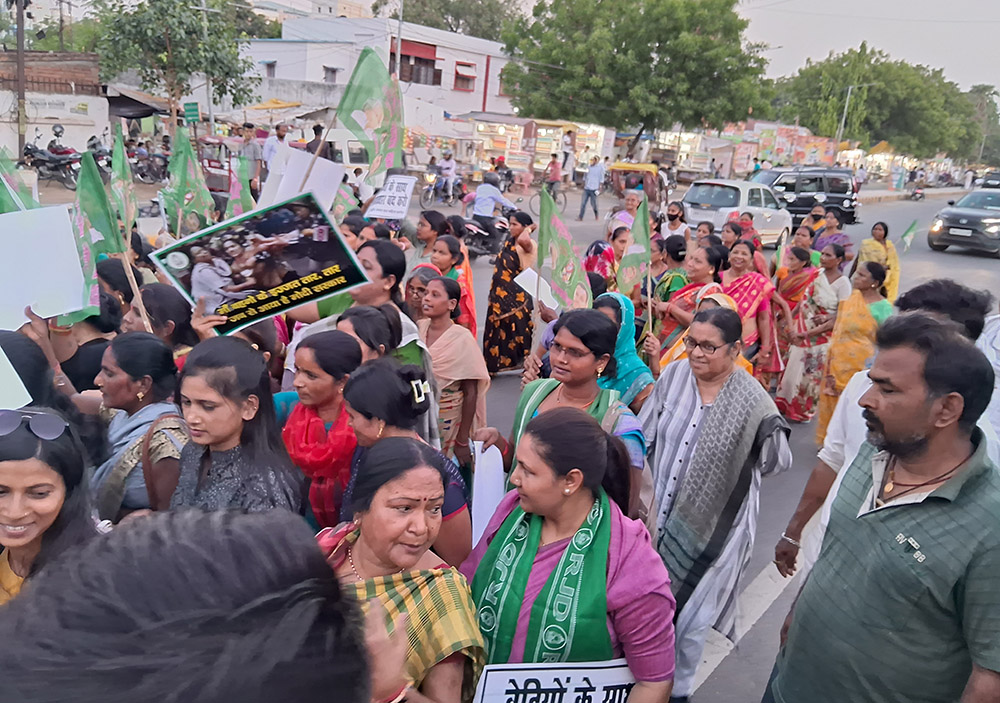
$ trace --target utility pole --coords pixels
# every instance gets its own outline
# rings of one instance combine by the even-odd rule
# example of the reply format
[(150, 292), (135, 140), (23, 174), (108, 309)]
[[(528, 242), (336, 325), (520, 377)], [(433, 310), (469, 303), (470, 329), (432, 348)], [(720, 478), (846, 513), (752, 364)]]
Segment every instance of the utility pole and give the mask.
[(839, 147), (845, 127), (847, 115), (853, 89), (856, 88), (867, 87), (876, 85), (876, 83), (867, 83), (865, 84), (859, 84), (849, 85), (847, 89), (847, 95), (843, 112), (835, 140), (835, 148), (839, 153)]
[(63, 0), (57, 0), (59, 11), (59, 44), (61, 53), (65, 51), (64, 34), (64, 23)]
[(26, 101), (25, 97), (26, 89), (25, 64), (25, 6), (26, 0), (13, 0), (16, 4), (16, 14), (17, 70), (17, 101), (18, 123), (18, 154), (16, 158), (20, 158), (24, 150), (26, 134)]
[[(207, 0), (201, 0), (201, 5), (192, 5), (191, 8), (202, 12), (203, 38), (207, 46), (209, 39), (208, 12), (221, 13), (221, 10), (208, 7)], [(212, 80), (206, 69), (205, 75), (206, 81), (207, 101), (207, 105), (210, 127), (209, 131), (210, 135), (214, 135), (215, 127), (213, 99)]]
[(396, 55), (396, 63), (395, 61), (396, 75), (398, 80), (401, 76), (401, 38), (403, 27), (403, 6), (404, 0), (399, 0), (398, 21), (396, 43), (395, 51)]

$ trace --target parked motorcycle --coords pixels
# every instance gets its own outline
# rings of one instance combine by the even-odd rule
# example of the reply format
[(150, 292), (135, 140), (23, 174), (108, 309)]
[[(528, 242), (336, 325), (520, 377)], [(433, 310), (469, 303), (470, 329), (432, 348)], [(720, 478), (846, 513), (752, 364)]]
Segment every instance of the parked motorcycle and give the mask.
[(72, 190), (76, 189), (80, 165), (80, 154), (57, 155), (46, 149), (43, 149), (36, 144), (42, 135), (36, 127), (35, 137), (32, 142), (26, 142), (21, 160), (17, 162), (17, 168), (31, 168), (35, 170), (39, 180), (58, 180), (68, 189)]
[(428, 209), (438, 201), (450, 206), (454, 204), (456, 200), (460, 200), (467, 194), (468, 189), (461, 176), (456, 175), (452, 184), (451, 197), (446, 192), (446, 179), (439, 175), (425, 172), (424, 177), (426, 184), (420, 195), (420, 204), (422, 208)]
[(108, 128), (107, 127), (101, 137), (93, 135), (87, 140), (87, 148), (93, 155), (99, 171), (102, 181), (106, 184), (110, 182), (112, 167), (112, 156), (111, 152), (105, 145), (105, 141), (108, 135)]

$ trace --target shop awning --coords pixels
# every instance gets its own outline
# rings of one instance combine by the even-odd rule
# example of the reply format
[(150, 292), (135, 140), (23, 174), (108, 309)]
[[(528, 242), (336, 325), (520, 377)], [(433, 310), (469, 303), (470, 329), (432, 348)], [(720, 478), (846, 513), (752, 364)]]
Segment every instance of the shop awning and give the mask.
[(463, 77), (474, 78), (477, 76), (477, 69), (475, 65), (462, 63), (456, 63), (456, 74)]
[(878, 143), (869, 150), (868, 154), (871, 155), (886, 154), (890, 154), (894, 151), (890, 144), (884, 140)]
[[(401, 53), (406, 56), (424, 59), (437, 60), (435, 45), (403, 39), (401, 43)], [(395, 37), (391, 46), (395, 48)]]
[(168, 100), (137, 90), (112, 84), (105, 87), (110, 116), (139, 119), (151, 116), (155, 114), (169, 114)]

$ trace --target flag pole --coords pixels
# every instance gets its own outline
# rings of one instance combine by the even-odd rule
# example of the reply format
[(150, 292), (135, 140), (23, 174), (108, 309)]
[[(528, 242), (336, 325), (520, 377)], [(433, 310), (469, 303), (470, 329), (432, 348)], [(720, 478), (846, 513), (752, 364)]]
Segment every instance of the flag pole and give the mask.
[(144, 305), (143, 299), (131, 265), (126, 254), (124, 252), (120, 259), (133, 294), (132, 305), (137, 307), (144, 327), (146, 331), (152, 333), (153, 331), (149, 317)]
[(299, 186), (299, 190), (303, 191), (312, 171), (321, 149), (327, 142), (327, 138), (335, 123), (337, 118), (337, 112), (335, 108), (333, 113), (328, 121), (323, 134), (322, 144), (313, 153), (308, 167)]

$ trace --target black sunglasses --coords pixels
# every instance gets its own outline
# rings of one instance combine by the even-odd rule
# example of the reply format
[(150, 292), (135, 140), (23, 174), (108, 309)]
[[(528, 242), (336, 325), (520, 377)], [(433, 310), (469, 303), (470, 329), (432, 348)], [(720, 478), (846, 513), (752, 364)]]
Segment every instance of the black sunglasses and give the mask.
[(49, 441), (59, 438), (66, 430), (69, 424), (63, 419), (53, 414), (41, 412), (18, 410), (0, 410), (0, 437), (9, 435), (16, 431), (25, 422), (30, 432), (40, 439)]

